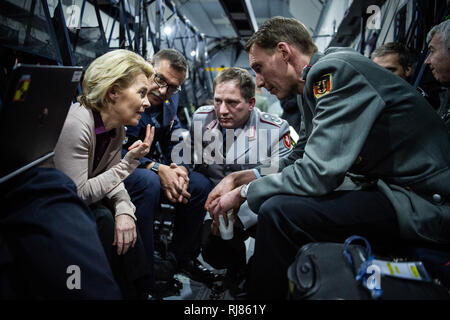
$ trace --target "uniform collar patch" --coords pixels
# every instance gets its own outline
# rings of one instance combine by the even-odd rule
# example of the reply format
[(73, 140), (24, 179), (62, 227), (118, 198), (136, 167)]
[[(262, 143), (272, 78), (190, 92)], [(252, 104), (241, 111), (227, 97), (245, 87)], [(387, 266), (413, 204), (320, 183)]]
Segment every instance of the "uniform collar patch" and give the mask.
[(308, 65), (305, 66), (302, 71), (302, 79), (305, 80), (306, 80), (307, 75), (312, 66), (308, 64)]
[(313, 92), (316, 99), (320, 99), (319, 98), (332, 92), (332, 74), (330, 73), (321, 77), (319, 81), (315, 82), (313, 86)]
[(215, 119), (209, 123), (206, 128), (207, 130), (211, 130), (216, 126), (218, 121)]

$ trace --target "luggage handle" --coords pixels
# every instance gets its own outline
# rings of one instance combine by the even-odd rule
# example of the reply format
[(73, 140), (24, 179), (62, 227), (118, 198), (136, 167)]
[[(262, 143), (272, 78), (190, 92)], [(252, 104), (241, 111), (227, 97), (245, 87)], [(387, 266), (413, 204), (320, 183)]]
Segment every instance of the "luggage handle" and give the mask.
[(369, 241), (365, 238), (360, 236), (354, 235), (345, 240), (344, 245), (343, 253), (346, 258), (350, 264), (350, 265), (354, 266), (354, 262), (353, 259), (351, 255), (348, 251), (348, 248), (351, 243), (357, 240), (361, 240), (365, 243), (366, 247), (365, 249), (366, 253), (366, 257), (370, 257), (372, 252), (371, 247)]

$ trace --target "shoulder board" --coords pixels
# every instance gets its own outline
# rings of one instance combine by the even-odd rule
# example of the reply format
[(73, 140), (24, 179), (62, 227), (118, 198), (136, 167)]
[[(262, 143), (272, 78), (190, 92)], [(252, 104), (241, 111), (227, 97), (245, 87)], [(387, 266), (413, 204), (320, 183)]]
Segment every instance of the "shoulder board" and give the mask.
[(212, 113), (210, 112), (214, 111), (214, 106), (208, 105), (207, 106), (203, 106), (197, 109), (195, 113)]
[(267, 113), (261, 113), (261, 117), (260, 118), (261, 122), (267, 123), (275, 126), (280, 127), (284, 121), (275, 115)]

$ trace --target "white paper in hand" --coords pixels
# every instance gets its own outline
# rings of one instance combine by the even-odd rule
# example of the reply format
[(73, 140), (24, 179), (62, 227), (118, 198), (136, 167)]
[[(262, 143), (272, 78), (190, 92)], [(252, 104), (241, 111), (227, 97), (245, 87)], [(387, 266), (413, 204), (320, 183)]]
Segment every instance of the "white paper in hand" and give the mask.
[(219, 228), (222, 240), (229, 240), (233, 238), (233, 223), (232, 210), (231, 210), (227, 212), (228, 222), (228, 226), (226, 226), (223, 216), (224, 215), (220, 215), (219, 218)]

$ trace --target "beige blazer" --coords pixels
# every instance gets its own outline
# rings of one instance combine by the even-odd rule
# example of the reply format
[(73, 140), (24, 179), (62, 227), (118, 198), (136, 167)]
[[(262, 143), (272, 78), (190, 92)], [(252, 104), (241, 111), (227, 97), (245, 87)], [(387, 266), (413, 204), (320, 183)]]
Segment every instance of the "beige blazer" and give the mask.
[(101, 200), (105, 197), (110, 199), (115, 209), (115, 215), (127, 214), (136, 219), (134, 213), (136, 208), (131, 201), (129, 195), (124, 186), (123, 181), (126, 178), (134, 171), (139, 164), (139, 161), (126, 158), (121, 159), (122, 142), (125, 136), (124, 127), (119, 128), (116, 135), (111, 141), (99, 163), (95, 171), (93, 168), (96, 140), (94, 119), (92, 111), (77, 103), (71, 106), (60, 136), (55, 149), (54, 163), (54, 167), (68, 175), (76, 184), (79, 196), (89, 204), (94, 203)]

